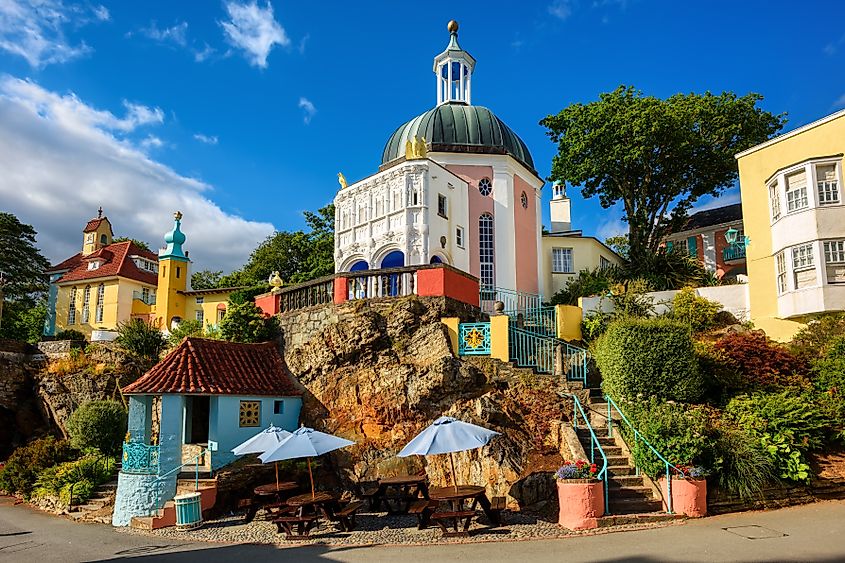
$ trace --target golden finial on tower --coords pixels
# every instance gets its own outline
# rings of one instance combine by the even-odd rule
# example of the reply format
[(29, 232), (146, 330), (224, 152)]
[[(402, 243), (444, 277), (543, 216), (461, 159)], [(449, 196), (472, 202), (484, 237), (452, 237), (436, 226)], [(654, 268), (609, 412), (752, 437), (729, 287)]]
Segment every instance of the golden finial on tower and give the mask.
[(447, 25), (447, 28), (450, 33), (457, 33), (459, 26), (458, 22), (454, 20), (450, 20)]
[(348, 183), (344, 175), (340, 172), (339, 171), (337, 175), (338, 177), (338, 181), (341, 187), (341, 189), (344, 189), (348, 187)]
[(427, 157), (427, 147), (425, 138), (415, 136), (407, 141), (406, 140), (405, 155), (406, 160), (423, 159)]
[(183, 215), (182, 215), (181, 211), (176, 211), (174, 214), (174, 219), (178, 221), (180, 221), (181, 220)]

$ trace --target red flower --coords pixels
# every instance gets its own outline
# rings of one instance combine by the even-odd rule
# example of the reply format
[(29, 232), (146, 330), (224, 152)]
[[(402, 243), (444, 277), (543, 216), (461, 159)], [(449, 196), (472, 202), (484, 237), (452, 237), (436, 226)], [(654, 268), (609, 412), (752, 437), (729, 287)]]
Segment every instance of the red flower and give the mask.
[(595, 473), (597, 472), (597, 468), (596, 464), (591, 464), (590, 467), (590, 471), (591, 473)]

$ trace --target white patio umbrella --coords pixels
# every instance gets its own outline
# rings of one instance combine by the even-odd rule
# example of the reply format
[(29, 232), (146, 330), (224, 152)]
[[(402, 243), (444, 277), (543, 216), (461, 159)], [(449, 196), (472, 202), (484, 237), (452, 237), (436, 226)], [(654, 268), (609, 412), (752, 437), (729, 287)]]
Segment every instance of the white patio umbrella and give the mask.
[[(291, 435), (291, 433), (283, 429), (271, 425), (231, 450), (236, 455), (257, 454), (261, 454), (268, 450), (275, 448), (279, 443)], [(275, 471), (277, 489), (279, 484), (278, 463), (276, 463)]]
[(426, 456), (449, 453), (454, 485), (457, 490), (453, 453), (482, 447), (488, 444), (492, 438), (500, 434), (500, 433), (469, 423), (464, 422), (448, 416), (441, 416), (406, 445), (398, 455), (400, 457), (407, 457), (413, 455)]
[(263, 453), (259, 457), (263, 463), (267, 463), (300, 458), (307, 458), (309, 475), (311, 482), (312, 498), (315, 494), (315, 490), (310, 458), (318, 456), (347, 446), (354, 445), (354, 442), (306, 427), (301, 427), (281, 442), (274, 448)]

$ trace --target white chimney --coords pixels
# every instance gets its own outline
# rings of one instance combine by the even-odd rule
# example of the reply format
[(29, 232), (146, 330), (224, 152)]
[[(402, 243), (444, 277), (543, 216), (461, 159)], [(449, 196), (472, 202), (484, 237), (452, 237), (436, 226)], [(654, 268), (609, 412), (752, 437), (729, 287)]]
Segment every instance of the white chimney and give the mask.
[(550, 205), (551, 227), (551, 233), (558, 233), (572, 230), (571, 217), (571, 202), (566, 193), (565, 185), (553, 184), (553, 196)]

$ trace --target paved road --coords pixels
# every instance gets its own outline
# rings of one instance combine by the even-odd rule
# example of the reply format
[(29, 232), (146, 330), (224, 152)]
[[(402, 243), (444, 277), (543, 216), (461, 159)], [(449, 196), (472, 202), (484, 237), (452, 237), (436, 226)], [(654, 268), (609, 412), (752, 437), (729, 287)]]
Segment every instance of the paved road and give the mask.
[(834, 501), (767, 512), (757, 512), (713, 517), (656, 529), (545, 541), (499, 542), (417, 547), (275, 548), (270, 546), (213, 544), (177, 542), (155, 537), (119, 533), (104, 525), (78, 524), (21, 506), (12, 506), (8, 498), (0, 498), (0, 560), (31, 563), (131, 560), (136, 563), (156, 562), (183, 563), (198, 561), (202, 563), (285, 561), (309, 562), (450, 561), (518, 561), (522, 562), (567, 561), (633, 562), (646, 563), (661, 561), (806, 561), (845, 562), (845, 501)]

